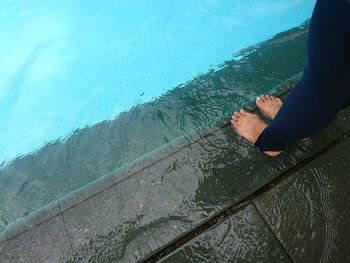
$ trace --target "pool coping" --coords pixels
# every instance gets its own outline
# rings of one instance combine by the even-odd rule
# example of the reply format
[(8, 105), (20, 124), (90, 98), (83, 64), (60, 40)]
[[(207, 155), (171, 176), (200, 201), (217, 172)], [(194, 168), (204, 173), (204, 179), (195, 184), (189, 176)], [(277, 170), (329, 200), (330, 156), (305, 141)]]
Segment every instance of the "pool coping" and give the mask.
[[(32, 212), (26, 216), (18, 219), (10, 223), (0, 234), (0, 244), (5, 242), (28, 230), (57, 216), (79, 204), (108, 189), (124, 181), (141, 172), (145, 169), (159, 162), (180, 151), (184, 148), (196, 142), (204, 136), (207, 136), (229, 125), (227, 121), (231, 113), (226, 114), (228, 115), (215, 120), (204, 129), (194, 130), (167, 143), (121, 167), (116, 169), (101, 177), (66, 195), (46, 205), (39, 209)], [(300, 78), (302, 73), (300, 73), (284, 81), (275, 87), (270, 89), (269, 94), (273, 94), (281, 96), (289, 92), (292, 87)], [(254, 104), (255, 98), (253, 98), (241, 106), (250, 111), (255, 111), (258, 109)]]

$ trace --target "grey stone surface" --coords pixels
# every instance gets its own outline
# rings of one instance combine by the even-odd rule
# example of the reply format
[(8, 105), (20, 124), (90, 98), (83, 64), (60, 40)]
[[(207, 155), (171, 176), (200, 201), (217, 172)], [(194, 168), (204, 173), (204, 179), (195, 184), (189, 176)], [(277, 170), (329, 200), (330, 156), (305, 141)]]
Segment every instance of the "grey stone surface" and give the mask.
[(166, 263), (187, 263), (191, 262), (195, 263), (230, 262), (281, 262), (286, 263), (290, 261), (287, 255), (258, 213), (254, 206), (250, 204), (225, 220), (219, 224), (214, 226), (171, 254), (159, 262)]
[[(338, 116), (338, 120), (312, 140), (305, 140), (297, 147), (289, 152), (282, 158), (274, 159), (268, 158), (258, 153), (256, 149), (242, 140), (238, 139), (230, 127), (218, 130), (214, 133), (188, 145), (180, 151), (162, 160), (127, 179), (94, 195), (70, 208), (67, 204), (63, 212), (67, 225), (68, 232), (73, 244), (73, 252), (65, 255), (68, 262), (135, 262), (142, 259), (168, 244), (181, 236), (228, 206), (234, 204), (277, 176), (286, 169), (293, 166), (299, 161), (309, 156), (315, 151), (323, 147), (349, 128), (346, 120), (348, 114), (346, 110)], [(15, 252), (18, 243), (14, 243), (9, 248)], [(48, 230), (55, 233), (56, 229)], [(233, 181), (237, 187), (232, 187)]]
[(331, 150), (315, 160), (293, 175), (288, 179), (265, 194), (261, 196), (255, 201), (258, 208), (292, 258), (296, 262), (350, 262), (350, 230), (349, 226), (350, 210), (350, 157), (349, 153), (350, 149), (350, 139), (347, 139)]
[(151, 254), (184, 234), (225, 208), (241, 200), (279, 175), (284, 171), (326, 146), (344, 132), (350, 129), (350, 125), (343, 121), (349, 113), (345, 111), (339, 115), (337, 120), (327, 129), (314, 138), (304, 140), (293, 146), (289, 150), (283, 157), (274, 159), (262, 155), (253, 147), (236, 136), (230, 127), (222, 129), (191, 144), (175, 154), (163, 160), (107, 190), (64, 212), (69, 232), (74, 244), (75, 255), (70, 260), (76, 262), (86, 262), (90, 259), (94, 262), (107, 262), (112, 259), (121, 262), (135, 262)]
[(214, 173), (227, 190), (227, 196), (228, 200), (238, 200), (252, 193), (275, 178), (278, 175), (289, 169), (328, 145), (333, 141), (346, 132), (350, 130), (350, 107), (338, 114), (335, 120), (325, 129), (311, 138), (307, 138), (292, 144), (288, 145), (283, 154), (277, 158), (270, 158), (258, 153), (257, 149), (253, 147), (244, 139), (235, 137), (231, 127), (222, 130), (222, 137), (226, 137), (226, 144), (231, 146), (221, 150), (221, 155), (227, 157), (223, 158), (212, 158), (212, 166), (218, 167)]
[(154, 251), (170, 242), (196, 226), (196, 225), (224, 207), (224, 204), (219, 200), (226, 195), (222, 185), (217, 182), (216, 177), (205, 173), (201, 169), (201, 156), (190, 155), (187, 148), (187, 152), (182, 151), (163, 162), (159, 162), (136, 175), (63, 212), (69, 234), (72, 239), (75, 253), (69, 262), (134, 262), (143, 258)]
[(29, 230), (27, 230), (7, 240), (0, 243), (0, 263), (44, 263), (63, 262), (67, 255), (71, 254), (71, 244), (64, 225), (62, 216), (58, 215), (36, 226), (34, 226)]
[(58, 202), (54, 202), (49, 205), (39, 210), (35, 211), (35, 213), (29, 214), (22, 218), (17, 220), (16, 221), (11, 223), (6, 227), (4, 231), (0, 232), (0, 243), (17, 235), (18, 235), (23, 232), (29, 230), (33, 227), (42, 223), (52, 218), (60, 213), (60, 210)]

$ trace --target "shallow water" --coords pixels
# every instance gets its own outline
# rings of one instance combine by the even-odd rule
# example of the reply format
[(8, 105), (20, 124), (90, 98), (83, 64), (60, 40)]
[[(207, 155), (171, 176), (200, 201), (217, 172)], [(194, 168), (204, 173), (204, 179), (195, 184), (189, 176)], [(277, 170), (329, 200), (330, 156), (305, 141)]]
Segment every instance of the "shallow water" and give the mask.
[[(265, 42), (260, 42), (295, 26), (300, 26), (310, 15), (314, 1), (283, 1), (270, 0), (262, 5), (254, 1), (197, 1), (189, 3), (185, 1), (153, 1), (149, 3), (134, 1), (123, 4), (114, 2), (94, 3), (64, 1), (54, 2), (3, 2), (0, 14), (1, 29), (7, 37), (0, 45), (0, 68), (3, 73), (0, 78), (0, 122), (0, 160), (3, 164), (0, 171), (2, 226), (30, 213), (144, 155), (172, 142), (181, 136), (190, 141), (204, 133), (209, 125), (215, 126), (229, 116), (231, 112), (301, 71), (305, 63), (305, 51), (300, 47), (304, 45), (306, 36), (306, 26), (302, 26)], [(286, 63), (287, 58), (294, 58)]]
[(277, 237), (288, 252), (294, 261), (341, 262), (348, 261), (349, 257), (349, 243), (350, 235), (347, 218), (349, 214), (350, 196), (347, 190), (350, 184), (348, 173), (349, 167), (349, 161), (348, 154), (350, 143), (348, 138), (339, 145), (334, 148), (299, 171), (293, 176), (271, 191), (258, 198), (256, 202), (257, 206)]
[(260, 217), (254, 206), (250, 204), (246, 207), (237, 213), (196, 238), (177, 251), (161, 261), (169, 263), (192, 262), (200, 263), (223, 262), (266, 262), (270, 261), (277, 262), (291, 262), (286, 254), (281, 248), (278, 242)]

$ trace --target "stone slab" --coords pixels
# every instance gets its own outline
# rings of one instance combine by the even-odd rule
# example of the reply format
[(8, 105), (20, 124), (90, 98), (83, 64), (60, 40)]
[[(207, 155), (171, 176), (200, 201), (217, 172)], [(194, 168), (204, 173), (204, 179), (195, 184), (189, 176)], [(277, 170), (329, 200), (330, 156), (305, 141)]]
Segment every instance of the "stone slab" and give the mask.
[(291, 144), (286, 148), (284, 153), (277, 158), (271, 158), (259, 153), (257, 149), (243, 139), (238, 137), (229, 126), (221, 130), (221, 137), (225, 138), (225, 143), (228, 147), (221, 147), (216, 155), (221, 157), (217, 158), (212, 158), (212, 166), (217, 168), (213, 172), (225, 187), (227, 191), (227, 196), (228, 202), (237, 201), (249, 195), (275, 178), (292, 167), (321, 150), (343, 134), (350, 130), (350, 108), (348, 108), (339, 113), (335, 120), (325, 129), (311, 138), (307, 138)]
[(238, 202), (285, 171), (329, 144), (333, 140), (350, 128), (345, 120), (348, 114), (348, 110), (339, 115), (337, 120), (329, 128), (312, 139), (304, 140), (293, 146), (289, 150), (282, 158), (268, 158), (261, 154), (253, 147), (239, 138), (230, 130), (221, 129), (210, 135), (205, 136), (198, 141), (190, 144), (178, 152), (164, 159), (122, 182), (102, 192), (64, 212), (69, 233), (72, 238), (75, 253), (72, 258), (78, 262), (85, 262), (95, 257), (101, 262), (107, 262), (112, 259), (122, 262), (135, 262), (150, 255), (175, 240), (224, 209)]
[(350, 157), (349, 153), (350, 149), (350, 139), (346, 139), (335, 147), (310, 163), (294, 174), (285, 181), (265, 194), (255, 200), (256, 205), (274, 232), (295, 262), (350, 262), (350, 230), (349, 226), (350, 210)]
[(215, 176), (205, 173), (201, 169), (201, 160), (200, 153), (191, 155), (188, 148), (175, 155), (150, 167), (128, 179), (114, 186), (109, 188), (63, 212), (68, 231), (73, 243), (74, 254), (69, 258), (68, 262), (135, 262), (144, 258), (156, 250), (171, 242), (214, 214), (223, 209), (224, 205), (220, 200), (225, 194), (224, 188), (217, 180)]
[[(86, 199), (72, 207), (64, 206), (64, 212), (70, 237), (72, 238), (74, 253), (67, 257), (69, 262), (85, 262), (96, 259), (100, 262), (107, 262), (111, 260), (117, 260), (121, 262), (135, 262), (144, 258), (178, 238), (227, 207), (237, 202), (280, 174), (284, 170), (311, 155), (314, 151), (327, 145), (334, 137), (338, 136), (348, 128), (347, 121), (347, 110), (338, 116), (338, 121), (334, 122), (331, 127), (314, 138), (315, 142), (306, 140), (302, 141), (306, 150), (287, 153), (288, 158), (271, 159), (260, 154), (252, 146), (241, 140), (229, 130), (229, 135), (222, 129), (202, 138), (198, 141), (190, 144), (180, 151), (139, 172), (133, 176)], [(230, 180), (237, 182), (237, 188), (232, 187)], [(246, 174), (241, 171), (252, 166)], [(232, 151), (237, 154), (232, 156)]]
[(27, 215), (26, 216), (15, 221), (10, 223), (1, 233), (0, 231), (0, 243), (9, 239), (19, 234), (32, 228), (33, 227), (42, 223), (49, 220), (54, 217), (60, 214), (60, 208), (58, 202), (53, 202), (49, 205), (43, 208)]
[(282, 262), (284, 263), (291, 262), (285, 252), (258, 213), (255, 207), (251, 204), (242, 209), (219, 224), (214, 226), (171, 254), (159, 262), (166, 263), (186, 263), (236, 262)]
[(0, 263), (44, 263), (63, 262), (67, 255), (71, 254), (71, 244), (65, 228), (62, 216), (58, 215), (50, 219), (30, 228), (30, 229), (20, 233), (7, 240), (0, 243)]

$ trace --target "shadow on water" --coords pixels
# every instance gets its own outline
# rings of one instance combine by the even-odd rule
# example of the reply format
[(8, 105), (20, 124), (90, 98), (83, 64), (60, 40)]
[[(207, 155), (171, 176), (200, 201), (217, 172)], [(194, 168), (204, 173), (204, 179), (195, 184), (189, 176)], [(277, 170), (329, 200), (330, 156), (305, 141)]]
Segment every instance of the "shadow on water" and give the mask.
[[(78, 189), (91, 182), (168, 143), (181, 136), (185, 136), (190, 143), (194, 136), (187, 136), (195, 130), (197, 135), (204, 134), (207, 126), (216, 126), (221, 122), (227, 123), (230, 113), (253, 100), (256, 96), (267, 92), (282, 82), (294, 76), (302, 70), (305, 63), (306, 24), (277, 35), (272, 39), (242, 51), (239, 59), (233, 59), (222, 64), (220, 69), (199, 76), (189, 82), (175, 88), (154, 101), (141, 105), (137, 105), (129, 111), (121, 114), (115, 120), (102, 122), (95, 125), (77, 130), (67, 138), (50, 143), (33, 153), (3, 164), (0, 169), (0, 184), (3, 189), (0, 193), (0, 226), (4, 227), (11, 222), (34, 211), (67, 194)], [(210, 149), (202, 157), (207, 160), (211, 160)], [(250, 154), (244, 148), (240, 154)], [(227, 149), (227, 142), (219, 146)], [(231, 158), (235, 159), (234, 151)], [(209, 143), (206, 147), (212, 147)], [(214, 146), (217, 152), (218, 146)]]

